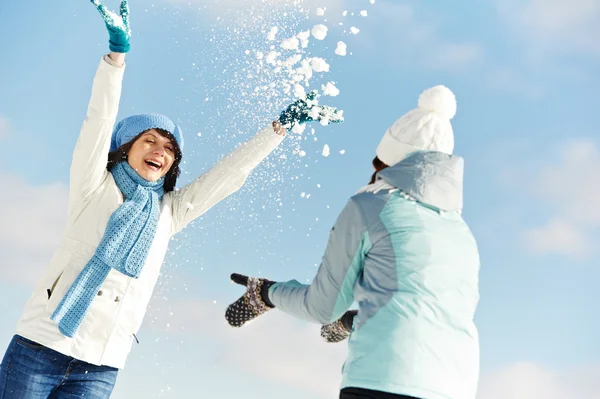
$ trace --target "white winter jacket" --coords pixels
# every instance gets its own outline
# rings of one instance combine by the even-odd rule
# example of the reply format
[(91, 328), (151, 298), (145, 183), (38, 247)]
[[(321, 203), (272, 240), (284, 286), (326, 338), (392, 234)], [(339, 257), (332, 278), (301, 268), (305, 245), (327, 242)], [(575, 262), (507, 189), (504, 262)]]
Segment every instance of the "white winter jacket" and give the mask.
[(92, 256), (102, 238), (110, 216), (123, 202), (123, 197), (112, 176), (106, 168), (111, 136), (117, 115), (125, 66), (115, 67), (105, 58), (100, 61), (94, 80), (88, 110), (74, 151), (70, 172), (70, 196), (67, 222), (60, 244), (27, 304), (17, 326), (16, 333), (66, 355), (93, 364), (123, 368), (136, 333), (140, 327), (161, 268), (170, 237), (216, 204), (241, 188), (251, 171), (280, 144), (284, 137), (276, 134), (270, 125), (221, 160), (217, 165), (183, 188), (166, 194), (161, 203), (157, 231), (140, 278), (131, 278), (113, 269), (105, 280), (76, 335), (72, 338), (62, 335), (50, 317), (73, 282)]

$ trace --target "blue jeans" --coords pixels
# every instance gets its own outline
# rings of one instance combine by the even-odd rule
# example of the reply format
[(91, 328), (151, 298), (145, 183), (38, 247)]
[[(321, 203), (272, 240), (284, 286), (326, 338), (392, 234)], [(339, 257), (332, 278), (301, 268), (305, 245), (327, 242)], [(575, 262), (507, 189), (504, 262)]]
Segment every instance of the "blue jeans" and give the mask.
[(96, 366), (67, 356), (20, 336), (15, 335), (10, 343), (0, 366), (0, 399), (72, 399), (76, 398), (97, 399), (105, 399), (110, 397), (116, 381), (118, 369), (105, 366)]

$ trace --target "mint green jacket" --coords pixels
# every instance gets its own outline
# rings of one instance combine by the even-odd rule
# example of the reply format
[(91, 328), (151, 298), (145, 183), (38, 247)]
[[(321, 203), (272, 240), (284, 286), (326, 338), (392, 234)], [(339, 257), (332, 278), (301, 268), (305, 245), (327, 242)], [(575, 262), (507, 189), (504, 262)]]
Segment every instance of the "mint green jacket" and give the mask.
[(327, 324), (337, 319), (356, 301), (359, 309), (348, 343), (348, 356), (343, 367), (342, 387), (357, 387), (428, 399), (475, 399), (479, 375), (479, 337), (473, 319), (479, 299), (478, 277), (480, 262), (476, 241), (461, 214), (462, 206), (463, 158), (436, 152), (417, 152), (395, 165), (380, 172), (377, 181), (372, 187), (384, 187), (378, 192), (365, 191), (352, 197), (339, 216), (332, 230), (324, 257), (316, 276), (310, 285), (304, 285), (294, 280), (273, 285), (270, 289), (270, 299), (279, 310), (310, 321)]

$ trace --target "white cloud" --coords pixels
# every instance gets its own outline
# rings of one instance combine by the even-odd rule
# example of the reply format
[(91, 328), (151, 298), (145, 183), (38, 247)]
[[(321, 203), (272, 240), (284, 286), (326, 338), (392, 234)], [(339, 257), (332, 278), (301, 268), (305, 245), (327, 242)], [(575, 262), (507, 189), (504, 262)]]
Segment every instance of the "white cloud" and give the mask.
[(578, 52), (600, 53), (600, 43), (597, 39), (600, 35), (600, 0), (573, 0), (569, 1), (559, 0), (495, 0), (495, 4), (500, 15), (508, 24), (512, 26), (520, 39), (525, 39), (531, 46), (531, 50), (537, 53), (559, 53), (566, 54)]
[[(455, 70), (461, 70), (480, 61), (483, 56), (483, 49), (480, 44), (473, 42), (463, 42), (445, 38), (441, 30), (442, 26), (435, 14), (426, 15), (420, 10), (417, 14), (417, 6), (423, 6), (419, 3), (409, 4), (402, 4), (391, 2), (376, 3), (374, 10), (370, 15), (373, 20), (369, 20), (371, 27), (362, 31), (368, 39), (368, 44), (377, 43), (376, 51), (387, 54), (397, 62), (412, 67), (422, 67), (432, 69)], [(373, 36), (375, 31), (377, 36)]]
[(533, 363), (519, 363), (498, 372), (484, 375), (481, 380), (477, 399), (563, 399), (567, 398), (588, 399), (598, 399), (600, 395), (600, 366), (595, 366), (558, 372), (547, 369)]
[[(332, 345), (322, 342), (319, 336), (319, 326), (301, 321), (276, 310), (261, 316), (251, 323), (239, 329), (229, 328), (224, 319), (225, 305), (191, 299), (177, 302), (154, 315), (154, 328), (164, 332), (168, 323), (168, 333), (174, 341), (178, 341), (173, 335), (187, 334), (197, 342), (203, 342), (219, 348), (215, 366), (233, 373), (251, 373), (259, 384), (263, 380), (265, 385), (273, 383), (277, 386), (287, 386), (295, 392), (306, 392), (307, 397), (337, 397), (341, 380), (341, 367), (346, 356), (346, 343)], [(495, 372), (482, 372), (479, 384), (477, 399), (563, 399), (567, 398), (598, 399), (600, 390), (600, 365), (554, 371), (537, 364), (523, 362), (514, 364)], [(193, 344), (187, 339), (185, 345)], [(259, 364), (254, 359), (260, 359)], [(210, 363), (212, 359), (205, 359)]]
[[(346, 353), (346, 344), (328, 344), (322, 341), (319, 334), (320, 326), (302, 321), (275, 310), (259, 317), (249, 324), (239, 329), (232, 328), (226, 322), (224, 316), (226, 304), (221, 303), (217, 304), (191, 299), (178, 301), (171, 306), (152, 304), (151, 318), (153, 328), (164, 331), (166, 326), (169, 334), (176, 333), (189, 335), (222, 347), (219, 352), (218, 367), (250, 373), (261, 379), (286, 384), (295, 390), (325, 397), (337, 397), (341, 380), (341, 369)], [(260, 359), (260, 364), (254, 364), (252, 368), (247, 367), (249, 359)]]
[(483, 53), (483, 50), (480, 45), (460, 43), (445, 43), (437, 45), (440, 47), (438, 47), (431, 57), (431, 64), (452, 69), (457, 68), (461, 68), (472, 64), (481, 58)]
[(522, 98), (533, 100), (541, 99), (545, 95), (546, 91), (534, 78), (521, 68), (504, 66), (489, 69), (489, 76), (487, 80), (488, 84), (494, 89), (500, 91), (517, 95)]
[(554, 253), (570, 255), (579, 257), (589, 255), (596, 246), (591, 244), (591, 236), (596, 229), (600, 228), (600, 173), (600, 146), (596, 141), (588, 140), (574, 140), (563, 144), (558, 156), (552, 158), (554, 162), (542, 166), (529, 183), (532, 192), (540, 203), (549, 206), (554, 216), (541, 225), (527, 230), (524, 235), (526, 244), (536, 253)]
[(59, 241), (65, 222), (68, 197), (68, 190), (65, 184), (55, 183), (36, 186), (28, 183), (15, 175), (0, 173), (0, 178), (6, 189), (0, 191), (0, 251), (3, 255), (2, 267), (0, 274), (2, 280), (26, 285), (32, 285), (50, 259), (55, 248)]
[(556, 219), (552, 219), (542, 226), (525, 231), (524, 236), (530, 250), (536, 253), (553, 253), (581, 257), (589, 255), (591, 247), (591, 242), (585, 231), (579, 226), (566, 220)]

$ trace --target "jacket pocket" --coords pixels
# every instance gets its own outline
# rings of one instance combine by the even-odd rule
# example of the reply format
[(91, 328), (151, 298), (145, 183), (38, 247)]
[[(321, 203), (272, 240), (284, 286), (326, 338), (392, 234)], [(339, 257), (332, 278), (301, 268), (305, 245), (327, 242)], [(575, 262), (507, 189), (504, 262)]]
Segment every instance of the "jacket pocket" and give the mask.
[(57, 278), (55, 280), (51, 287), (47, 289), (48, 300), (49, 299), (50, 299), (56, 287), (64, 272), (61, 272)]

